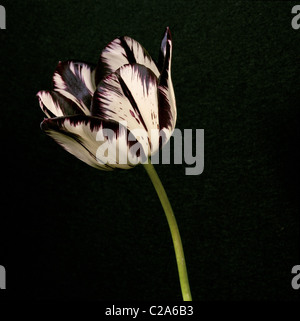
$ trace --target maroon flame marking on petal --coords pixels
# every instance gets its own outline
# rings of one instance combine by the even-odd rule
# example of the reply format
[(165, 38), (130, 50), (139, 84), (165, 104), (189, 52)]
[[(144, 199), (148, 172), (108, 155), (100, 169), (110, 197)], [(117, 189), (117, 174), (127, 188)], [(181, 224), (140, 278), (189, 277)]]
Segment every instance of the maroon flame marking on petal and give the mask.
[(126, 54), (125, 53), (125, 58), (127, 58), (129, 64), (133, 64), (136, 63), (136, 59), (134, 55), (132, 48), (131, 50), (128, 44), (124, 38), (124, 36), (120, 37), (119, 39), (124, 50)]
[[(60, 62), (57, 67), (55, 73), (60, 75), (66, 86), (65, 90), (72, 94), (75, 98), (84, 103), (87, 108), (90, 108), (91, 102), (92, 97), (90, 92), (85, 83), (81, 77), (81, 71), (84, 65), (88, 67), (92, 70), (95, 68), (93, 65), (81, 62), (69, 61)], [(75, 75), (70, 68), (70, 63), (74, 63), (74, 67)], [(53, 87), (56, 87), (55, 82)]]
[(171, 109), (168, 97), (166, 96), (165, 92), (163, 92), (161, 88), (158, 88), (158, 95), (159, 115), (159, 121), (160, 129), (167, 128), (171, 126), (172, 126), (172, 119), (173, 117), (171, 113)]
[[(118, 79), (123, 92), (125, 96), (129, 101), (131, 105), (136, 113), (139, 119), (146, 130), (147, 132), (148, 130), (143, 118), (142, 117), (138, 106), (134, 98), (133, 97), (131, 92), (124, 81), (121, 77), (120, 75), (118, 78)], [(133, 112), (131, 111), (130, 111), (131, 113)]]

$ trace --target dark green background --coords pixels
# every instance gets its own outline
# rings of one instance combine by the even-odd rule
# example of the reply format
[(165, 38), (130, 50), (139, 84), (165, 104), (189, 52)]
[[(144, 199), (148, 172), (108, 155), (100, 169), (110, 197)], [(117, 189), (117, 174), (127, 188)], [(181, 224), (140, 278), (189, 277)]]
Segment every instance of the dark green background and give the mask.
[(205, 129), (205, 171), (200, 176), (185, 176), (184, 165), (156, 165), (157, 170), (166, 189), (175, 212), (183, 240), (192, 292), (194, 300), (295, 300), (299, 293), (291, 288), (291, 268), (299, 263), (299, 123), (300, 31), (291, 28), (291, 8), (297, 2), (209, 1), (64, 1), (0, 1), (6, 8), (7, 30), (0, 30), (1, 112), (1, 154), (2, 170), (0, 263), (7, 269), (7, 287), (5, 297), (11, 299), (38, 299), (180, 300), (181, 296), (171, 239), (163, 211), (153, 188), (142, 166), (129, 171), (107, 173), (90, 168), (66, 152), (40, 130), (39, 125), (44, 116), (34, 95), (41, 89), (50, 89), (52, 75), (58, 61), (70, 59), (96, 62), (105, 45), (119, 35), (127, 35), (141, 42), (153, 58), (157, 60), (161, 38), (166, 26), (170, 27), (174, 43), (172, 73), (177, 102), (178, 118), (176, 128)]

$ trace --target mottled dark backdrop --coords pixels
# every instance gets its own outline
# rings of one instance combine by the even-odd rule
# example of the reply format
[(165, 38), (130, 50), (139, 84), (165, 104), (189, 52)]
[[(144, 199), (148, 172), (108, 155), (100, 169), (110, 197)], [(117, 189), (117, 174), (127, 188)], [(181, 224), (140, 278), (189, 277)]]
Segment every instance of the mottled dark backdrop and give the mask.
[(291, 28), (291, 9), (295, 1), (200, 1), (196, 0), (148, 1), (76, 1), (56, 0), (24, 1), (0, 1), (6, 9), (7, 30), (0, 30), (1, 181), (0, 262), (7, 269), (7, 291), (0, 296), (10, 299), (59, 300), (87, 299), (114, 300), (130, 299), (151, 300), (181, 299), (175, 259), (168, 227), (160, 203), (142, 165), (127, 172), (101, 172), (87, 166), (63, 150), (40, 130), (39, 125), (44, 116), (34, 95), (40, 90), (50, 88), (52, 74), (59, 60), (73, 59), (96, 62), (105, 45), (119, 35), (128, 35), (141, 42), (154, 58), (158, 56), (160, 41), (166, 26), (171, 28), (174, 44), (172, 73), (177, 101), (178, 115), (177, 128), (205, 129), (205, 171), (200, 176), (185, 176), (184, 165), (157, 165), (157, 170), (164, 184), (175, 212), (183, 240), (193, 297), (198, 300), (296, 300), (298, 292), (291, 287), (291, 268), (299, 263), (299, 125), (300, 31)]

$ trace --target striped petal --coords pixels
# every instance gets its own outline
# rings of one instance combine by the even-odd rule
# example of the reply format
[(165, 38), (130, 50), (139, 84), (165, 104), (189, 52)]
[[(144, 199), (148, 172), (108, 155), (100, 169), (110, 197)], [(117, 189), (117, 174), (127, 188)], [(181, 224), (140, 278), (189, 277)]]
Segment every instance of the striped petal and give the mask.
[(109, 43), (106, 47), (102, 52), (97, 68), (96, 73), (96, 84), (99, 84), (100, 81), (108, 75), (114, 72), (122, 66), (128, 64), (133, 64), (137, 63), (143, 65), (148, 68), (154, 73), (156, 77), (159, 77), (159, 72), (154, 62), (148, 53), (143, 46), (133, 39), (127, 36), (123, 36), (116, 39)]
[(163, 146), (169, 139), (175, 127), (177, 115), (175, 96), (171, 76), (171, 70), (172, 48), (172, 43), (171, 34), (169, 28), (167, 28), (161, 43), (160, 53), (158, 66), (159, 66), (161, 73), (159, 80), (158, 89), (159, 118), (160, 125), (160, 129), (164, 134), (162, 141)]
[(159, 147), (159, 125), (158, 108), (157, 85), (157, 79), (154, 73), (149, 69), (139, 64), (128, 65), (120, 67), (116, 72), (109, 75), (100, 83), (94, 95), (92, 110), (92, 115), (106, 119), (110, 119), (119, 122), (125, 122), (128, 129), (133, 132), (143, 131), (146, 132), (146, 141), (144, 136), (139, 140), (148, 153), (155, 153)]
[(58, 92), (52, 91), (38, 91), (37, 95), (39, 102), (41, 108), (48, 118), (54, 117), (67, 116), (84, 114), (81, 108), (73, 101), (64, 96)]
[(94, 117), (81, 115), (75, 115), (77, 116), (50, 118), (52, 119), (45, 119), (41, 124), (41, 128), (59, 144), (66, 150), (82, 161), (95, 168), (103, 170), (113, 170), (114, 168), (127, 169), (131, 168), (142, 160), (143, 152), (141, 145), (137, 146), (140, 148), (131, 148), (138, 142), (134, 141), (129, 141), (130, 132), (120, 124), (110, 121), (103, 120)]
[(59, 63), (54, 73), (53, 82), (54, 90), (60, 93), (75, 102), (82, 110), (86, 116), (90, 114), (91, 99), (96, 88), (95, 83), (95, 67), (91, 65), (82, 62), (68, 61)]

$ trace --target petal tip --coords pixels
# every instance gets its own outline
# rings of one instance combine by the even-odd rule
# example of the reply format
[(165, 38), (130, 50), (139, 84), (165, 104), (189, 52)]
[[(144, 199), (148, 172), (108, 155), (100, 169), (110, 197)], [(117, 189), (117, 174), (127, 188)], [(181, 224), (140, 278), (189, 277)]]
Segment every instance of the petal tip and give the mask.
[(168, 40), (171, 40), (172, 39), (171, 32), (169, 26), (167, 26), (165, 32), (165, 38), (166, 36)]
[(44, 91), (45, 90), (41, 90), (36, 93), (36, 98), (37, 96), (40, 100), (41, 98), (41, 96)]

